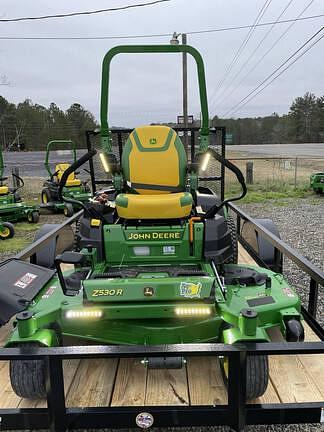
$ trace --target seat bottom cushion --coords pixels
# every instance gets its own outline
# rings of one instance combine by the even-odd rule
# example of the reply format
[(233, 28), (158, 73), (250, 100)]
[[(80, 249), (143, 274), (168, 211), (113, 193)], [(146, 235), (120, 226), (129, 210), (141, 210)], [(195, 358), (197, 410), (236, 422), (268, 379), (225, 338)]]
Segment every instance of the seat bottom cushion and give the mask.
[(66, 184), (65, 186), (69, 187), (80, 186), (81, 184), (81, 180), (79, 179), (73, 178), (75, 179), (67, 179)]
[(119, 194), (116, 198), (116, 208), (119, 216), (125, 219), (172, 219), (183, 218), (189, 216), (192, 208), (193, 199), (191, 194), (187, 192), (182, 192), (178, 193), (162, 194), (154, 195), (124, 194)]

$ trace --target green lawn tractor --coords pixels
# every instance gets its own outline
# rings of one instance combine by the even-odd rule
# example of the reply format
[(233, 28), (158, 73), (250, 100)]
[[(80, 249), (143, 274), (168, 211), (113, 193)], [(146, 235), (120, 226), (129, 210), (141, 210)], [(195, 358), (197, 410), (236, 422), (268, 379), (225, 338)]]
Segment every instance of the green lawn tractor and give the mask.
[(24, 182), (22, 178), (13, 173), (13, 182), (17, 186), (10, 188), (6, 183), (9, 177), (3, 177), (4, 171), (4, 164), (2, 152), (0, 148), (0, 219), (2, 224), (7, 223), (3, 225), (4, 229), (0, 233), (0, 239), (2, 234), (5, 238), (9, 238), (13, 236), (14, 231), (12, 225), (9, 223), (13, 223), (26, 220), (31, 223), (37, 223), (39, 220), (39, 213), (38, 208), (34, 205), (28, 205), (27, 203), (23, 202), (18, 191), (24, 186)]
[(49, 175), (49, 179), (44, 182), (43, 188), (41, 194), (42, 208), (55, 212), (63, 212), (67, 217), (71, 217), (75, 211), (81, 208), (79, 204), (75, 202), (87, 202), (91, 197), (90, 188), (84, 180), (82, 183), (81, 179), (77, 178), (77, 173), (72, 172), (66, 182), (63, 192), (63, 196), (75, 200), (74, 206), (70, 203), (66, 202), (59, 198), (58, 193), (58, 186), (63, 174), (70, 164), (66, 162), (56, 164), (53, 172), (49, 162), (51, 149), (52, 151), (54, 146), (62, 146), (65, 148), (71, 148), (73, 155), (73, 162), (75, 162), (77, 157), (76, 152), (76, 146), (74, 142), (70, 140), (52, 140), (47, 144), (45, 161), (44, 165)]
[(312, 174), (310, 177), (310, 186), (313, 190), (315, 193), (322, 194), (324, 193), (324, 172), (320, 172), (318, 173)]
[[(238, 252), (236, 229), (227, 209), (228, 199), (222, 201), (209, 187), (199, 187), (199, 180), (204, 180), (204, 169), (213, 159), (233, 171), (242, 187), (242, 195), (231, 200), (237, 200), (246, 194), (245, 178), (237, 167), (222, 157), (208, 145), (210, 133), (203, 61), (197, 50), (187, 45), (118, 46), (109, 51), (104, 58), (101, 103), (101, 160), (105, 171), (111, 173), (113, 185), (100, 192), (88, 203), (78, 203), (84, 210), (79, 221), (74, 250), (61, 253), (55, 257), (51, 246), (45, 247), (32, 263), (8, 261), (0, 266), (0, 300), (0, 319), (3, 324), (15, 314), (14, 328), (6, 343), (6, 347), (57, 346), (70, 342), (102, 344), (140, 344), (144, 345), (222, 342), (233, 344), (249, 342), (269, 342), (268, 329), (278, 326), (287, 341), (302, 341), (304, 332), (302, 324), (300, 299), (280, 274), (259, 266), (237, 264)], [(194, 160), (189, 165), (182, 143), (174, 130), (166, 126), (141, 126), (133, 130), (124, 145), (120, 161), (112, 151), (111, 133), (107, 122), (109, 69), (112, 56), (121, 53), (177, 53), (186, 52), (194, 58), (197, 64), (202, 120), (199, 136), (199, 149)], [(10, 362), (11, 384), (17, 395), (28, 398), (40, 398), (45, 396), (45, 364), (43, 360), (16, 360)], [(252, 355), (248, 357), (246, 381), (247, 399), (254, 399), (266, 391), (269, 378), (267, 355)], [(166, 368), (181, 367), (184, 362), (182, 358), (149, 358), (142, 362), (148, 367)], [(62, 195), (68, 177), (97, 152), (93, 149), (65, 170), (59, 183), (58, 196)], [(228, 375), (228, 358), (219, 359), (226, 383)], [(71, 270), (64, 272), (64, 264), (70, 264)], [(61, 197), (72, 204), (72, 198)]]

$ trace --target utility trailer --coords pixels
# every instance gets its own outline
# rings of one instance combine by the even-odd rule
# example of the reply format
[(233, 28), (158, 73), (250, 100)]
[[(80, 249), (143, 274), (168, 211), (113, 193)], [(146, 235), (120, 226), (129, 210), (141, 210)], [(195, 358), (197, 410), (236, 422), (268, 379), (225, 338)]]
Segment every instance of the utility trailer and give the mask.
[[(319, 286), (324, 286), (324, 274), (272, 232), (266, 222), (253, 219), (238, 207), (230, 204), (230, 210), (235, 219), (240, 241), (239, 250), (239, 263), (251, 265), (256, 263), (281, 273), (283, 257), (290, 259), (310, 278), (308, 307), (303, 312), (306, 341), (301, 343), (286, 343), (277, 329), (271, 329), (271, 343), (250, 343), (230, 345), (214, 343), (149, 346), (92, 346), (70, 346), (54, 348), (36, 348), (24, 350), (20, 348), (0, 348), (0, 413), (2, 429), (48, 429), (59, 432), (69, 429), (92, 428), (113, 428), (187, 426), (207, 426), (228, 425), (235, 431), (244, 430), (245, 425), (270, 424), (319, 423), (324, 422), (324, 375), (323, 371), (324, 349), (324, 331), (316, 319)], [(21, 399), (12, 391), (8, 376), (9, 360), (45, 358), (47, 365), (47, 400)], [(269, 355), (270, 379), (266, 394), (246, 404), (245, 374), (247, 355)], [(69, 238), (68, 228), (78, 221), (79, 213), (46, 234), (22, 252), (15, 258), (33, 262), (46, 243), (51, 245), (56, 254), (68, 246), (63, 242)], [(182, 369), (152, 369), (145, 367), (145, 359), (156, 357), (175, 358), (184, 357), (187, 361)], [(229, 357), (228, 391), (224, 385), (218, 361), (219, 356)], [(225, 155), (225, 128), (219, 128), (215, 147), (220, 154)], [(219, 194), (224, 195), (224, 170), (220, 170), (218, 181), (210, 180)], [(116, 146), (120, 145), (127, 130), (114, 131)], [(92, 177), (93, 193), (107, 181)], [(8, 325), (0, 329), (1, 344), (6, 340), (10, 330)], [(191, 130), (191, 154), (194, 154), (195, 134), (198, 130)], [(93, 133), (87, 133), (89, 147)]]
[[(243, 175), (238, 168), (224, 157), (225, 128), (209, 128), (209, 120), (203, 61), (197, 50), (187, 45), (132, 45), (112, 48), (104, 57), (101, 100), (100, 159), (103, 170), (98, 169), (95, 145), (90, 143), (90, 151), (64, 171), (57, 191), (60, 198), (69, 175), (90, 160), (94, 198), (85, 204), (63, 196), (63, 202), (80, 204), (84, 212), (52, 230), (44, 227), (40, 238), (24, 252), (0, 266), (0, 320), (5, 323), (16, 314), (9, 337), (3, 333), (6, 348), (0, 351), (0, 360), (11, 360), (4, 365), (3, 401), (9, 400), (13, 410), (0, 411), (3, 428), (49, 428), (56, 431), (81, 428), (126, 427), (228, 425), (239, 432), (247, 424), (320, 422), (323, 397), (320, 364), (314, 360), (323, 353), (323, 330), (314, 322), (318, 285), (324, 282), (323, 274), (306, 261), (303, 270), (312, 275), (309, 315), (305, 314), (312, 331), (303, 322), (300, 298), (280, 273), (283, 252), (288, 254), (288, 247), (278, 241), (273, 224), (270, 220), (251, 220), (230, 203), (243, 197), (247, 191)], [(140, 126), (133, 130), (119, 148), (119, 160), (113, 148), (113, 133), (108, 124), (109, 63), (117, 53), (189, 53), (196, 60), (202, 117), (198, 140), (192, 139), (190, 164), (187, 150), (175, 130), (163, 125)], [(224, 167), (234, 173), (242, 189), (240, 196), (224, 199)], [(237, 242), (237, 234), (257, 252), (256, 257), (266, 265), (262, 267), (255, 265)], [(75, 220), (77, 225), (71, 252), (66, 230)], [(213, 148), (210, 137), (218, 134), (220, 142)], [(239, 216), (236, 225), (229, 213), (230, 209)], [(293, 354), (292, 362), (282, 360), (286, 354)], [(10, 385), (4, 372), (9, 367)], [(213, 169), (213, 164), (221, 167), (220, 172)], [(303, 343), (305, 332), (310, 341)], [(298, 256), (293, 253), (289, 256), (298, 261)], [(103, 187), (95, 191), (98, 182)], [(300, 400), (311, 403), (295, 404)], [(31, 258), (30, 264), (21, 260)]]

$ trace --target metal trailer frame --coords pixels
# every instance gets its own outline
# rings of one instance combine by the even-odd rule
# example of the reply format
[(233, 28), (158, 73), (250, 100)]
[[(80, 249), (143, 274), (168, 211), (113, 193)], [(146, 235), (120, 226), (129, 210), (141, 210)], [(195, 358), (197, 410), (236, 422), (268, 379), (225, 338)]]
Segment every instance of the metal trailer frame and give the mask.
[[(229, 205), (236, 214), (239, 228), (243, 220), (249, 220), (260, 235), (264, 236), (276, 249), (294, 262), (310, 277), (309, 302), (307, 310), (303, 309), (304, 318), (321, 340), (317, 342), (288, 343), (248, 343), (235, 345), (215, 344), (195, 344), (148, 346), (92, 346), (45, 348), (35, 348), (22, 352), (21, 348), (0, 348), (0, 361), (14, 359), (30, 359), (45, 358), (47, 365), (47, 396), (48, 408), (16, 409), (0, 409), (1, 429), (49, 429), (53, 432), (62, 432), (68, 429), (94, 428), (129, 428), (135, 426), (135, 417), (142, 412), (150, 412), (154, 418), (154, 427), (181, 426), (206, 426), (229, 425), (236, 431), (244, 430), (245, 425), (274, 424), (317, 423), (324, 422), (324, 402), (265, 404), (254, 405), (245, 403), (245, 375), (247, 354), (256, 355), (285, 355), (308, 354), (320, 355), (324, 353), (324, 330), (316, 320), (315, 315), (319, 285), (324, 286), (324, 273), (288, 245), (254, 222), (252, 218), (233, 205)], [(62, 360), (74, 358), (118, 358), (156, 356), (216, 356), (225, 355), (229, 357), (228, 405), (212, 406), (149, 406), (66, 408), (65, 401)], [(80, 217), (81, 211), (17, 255), (17, 259), (33, 259), (33, 255), (42, 247)]]

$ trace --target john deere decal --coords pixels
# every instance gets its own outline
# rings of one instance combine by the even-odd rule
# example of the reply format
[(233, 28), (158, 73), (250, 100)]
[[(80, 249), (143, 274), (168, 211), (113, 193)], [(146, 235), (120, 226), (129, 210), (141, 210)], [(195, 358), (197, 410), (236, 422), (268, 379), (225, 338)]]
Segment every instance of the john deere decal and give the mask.
[(180, 287), (180, 296), (182, 296), (186, 298), (200, 298), (201, 288), (202, 286), (200, 282), (196, 283), (181, 282)]

